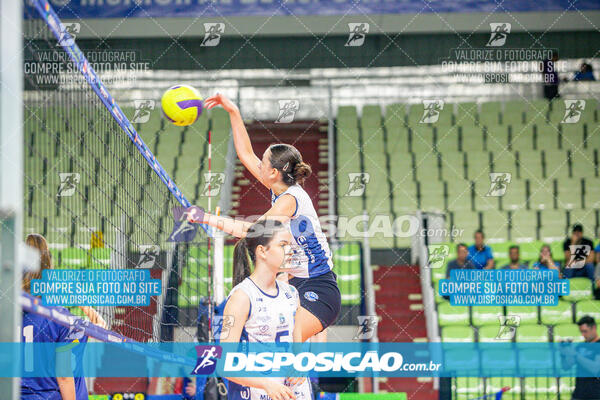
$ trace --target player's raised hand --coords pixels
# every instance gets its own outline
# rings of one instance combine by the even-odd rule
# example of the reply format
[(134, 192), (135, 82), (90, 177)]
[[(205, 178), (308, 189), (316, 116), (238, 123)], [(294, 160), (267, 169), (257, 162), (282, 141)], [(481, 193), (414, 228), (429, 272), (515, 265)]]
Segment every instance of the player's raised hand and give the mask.
[(274, 381), (271, 381), (264, 389), (269, 397), (274, 400), (297, 400), (294, 394), (290, 388)]
[(204, 100), (204, 108), (210, 109), (220, 104), (228, 113), (239, 111), (238, 107), (229, 99), (223, 94), (217, 93), (217, 94), (208, 98)]
[(289, 386), (293, 386), (298, 385), (304, 383), (304, 381), (307, 379), (304, 377), (288, 377), (286, 381), (287, 385)]

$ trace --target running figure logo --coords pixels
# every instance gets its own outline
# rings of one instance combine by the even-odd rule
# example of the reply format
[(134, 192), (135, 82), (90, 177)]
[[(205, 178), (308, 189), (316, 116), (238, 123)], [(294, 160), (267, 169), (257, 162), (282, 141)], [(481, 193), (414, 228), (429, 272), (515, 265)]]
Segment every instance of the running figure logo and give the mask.
[(428, 267), (434, 269), (441, 268), (443, 265), (446, 258), (449, 254), (449, 245), (436, 244), (434, 245), (429, 245), (428, 248), (429, 257), (428, 258)]
[(80, 31), (80, 23), (74, 22), (70, 23), (60, 23), (60, 37), (58, 40), (57, 46), (71, 46), (74, 44), (76, 36)]
[(491, 183), (490, 188), (486, 196), (491, 197), (497, 197), (502, 196), (505, 194), (509, 184), (511, 181), (511, 173), (496, 173), (492, 172), (490, 175), (490, 181)]
[(357, 333), (352, 340), (367, 340), (372, 339), (375, 333), (375, 330), (378, 324), (378, 316), (374, 315), (369, 316), (357, 316), (359, 327)]
[(221, 188), (224, 183), (225, 179), (225, 173), (216, 173), (210, 172), (212, 173), (204, 173), (205, 183), (204, 181), (204, 186), (202, 191), (201, 196), (210, 197), (218, 196), (220, 192)]
[(221, 346), (207, 345), (203, 345), (201, 346), (196, 346), (196, 350), (198, 358), (197, 361), (197, 365), (191, 373), (193, 375), (208, 375), (213, 374), (216, 368), (217, 359), (220, 359), (222, 354), (222, 350)]
[(564, 100), (565, 106), (565, 113), (561, 123), (576, 123), (579, 121), (582, 114), (585, 108), (586, 102), (585, 100)]
[(144, 123), (148, 122), (150, 117), (151, 111), (155, 109), (155, 100), (143, 99), (145, 100), (134, 100), (135, 113), (131, 121), (133, 123)]
[(509, 341), (513, 339), (515, 335), (517, 328), (520, 324), (520, 316), (516, 315), (508, 315), (506, 316), (498, 316), (500, 323), (500, 328), (498, 334), (495, 339), (498, 340), (504, 340)]
[(140, 253), (140, 257), (137, 264), (135, 268), (140, 268), (149, 269), (154, 267), (155, 263), (160, 251), (159, 245), (139, 245)]
[(299, 100), (287, 99), (289, 100), (278, 100), (279, 108), (279, 112), (278, 116), (274, 122), (277, 123), (289, 123), (293, 122), (296, 113), (299, 109)]
[(491, 34), (489, 40), (486, 45), (486, 47), (500, 47), (504, 45), (506, 41), (507, 37), (511, 30), (511, 23), (490, 23)]
[(368, 23), (348, 23), (349, 31), (350, 31), (348, 39), (344, 46), (349, 47), (359, 47), (363, 45), (367, 34), (368, 34), (370, 26)]
[(201, 43), (201, 47), (213, 47), (217, 46), (220, 42), (221, 36), (224, 32), (225, 23), (204, 23), (205, 34), (202, 42)]
[(194, 224), (188, 221), (188, 210), (184, 207), (173, 207), (174, 226), (173, 230), (167, 241), (170, 242), (190, 242), (194, 239), (198, 229), (198, 224)]
[(349, 186), (347, 191), (344, 196), (353, 197), (362, 196), (365, 191), (367, 185), (370, 180), (370, 173), (348, 173), (349, 182)]
[(591, 249), (589, 245), (569, 245), (570, 253), (570, 259), (566, 265), (565, 268), (579, 269), (584, 267), (586, 263), (587, 258), (590, 253)]
[(60, 180), (61, 182), (58, 191), (57, 196), (62, 196), (66, 197), (71, 196), (75, 193), (76, 186), (80, 181), (80, 173), (59, 173)]
[(422, 117), (418, 123), (424, 123), (428, 124), (435, 123), (438, 121), (440, 113), (443, 109), (445, 103), (441, 100), (423, 100), (424, 112)]

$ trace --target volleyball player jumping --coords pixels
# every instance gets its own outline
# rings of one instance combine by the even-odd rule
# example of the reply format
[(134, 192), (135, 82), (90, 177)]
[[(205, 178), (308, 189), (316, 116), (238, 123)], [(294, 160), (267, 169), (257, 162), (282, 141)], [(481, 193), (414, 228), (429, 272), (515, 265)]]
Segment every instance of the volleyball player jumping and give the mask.
[[(237, 106), (223, 95), (219, 94), (205, 99), (204, 106), (209, 109), (220, 105), (229, 113), (237, 155), (243, 164), (257, 180), (271, 191), (271, 207), (260, 219), (275, 219), (285, 224), (290, 231), (298, 248), (293, 257), (288, 273), (293, 276), (288, 282), (299, 290), (301, 306), (297, 313), (301, 321), (303, 341), (322, 331), (335, 322), (341, 307), (341, 297), (333, 269), (332, 255), (325, 235), (322, 231), (318, 217), (311, 199), (301, 185), (311, 172), (310, 166), (303, 162), (300, 152), (293, 146), (286, 144), (273, 144), (264, 153), (261, 160), (254, 153), (249, 136)], [(243, 238), (252, 223), (206, 213), (197, 206), (189, 211), (188, 219), (192, 222), (207, 224), (237, 237)]]

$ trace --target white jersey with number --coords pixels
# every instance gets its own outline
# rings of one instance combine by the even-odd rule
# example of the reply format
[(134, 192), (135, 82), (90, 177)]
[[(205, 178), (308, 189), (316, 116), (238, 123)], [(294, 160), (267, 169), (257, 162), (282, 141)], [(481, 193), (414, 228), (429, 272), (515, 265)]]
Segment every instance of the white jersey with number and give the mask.
[[(240, 342), (260, 343), (265, 342), (274, 342), (279, 343), (292, 342), (295, 316), (299, 305), (299, 296), (297, 290), (286, 282), (276, 280), (277, 292), (274, 296), (264, 292), (249, 278), (246, 279), (234, 287), (230, 293), (229, 297), (236, 291), (241, 290), (248, 296), (250, 303), (249, 313), (240, 338)], [(263, 389), (239, 385), (231, 381), (229, 383), (228, 400), (272, 400)], [(309, 381), (307, 379), (303, 384), (297, 385), (291, 388), (294, 392), (298, 392), (297, 399), (311, 400), (312, 394)], [(272, 378), (284, 385), (285, 381), (284, 377)]]
[(271, 200), (272, 206), (278, 198), (287, 194), (293, 196), (296, 201), (296, 209), (291, 219), (286, 224), (300, 249), (293, 254), (289, 272), (293, 276), (301, 278), (308, 278), (321, 275), (330, 271), (333, 267), (331, 250), (330, 250), (326, 236), (322, 231), (319, 219), (311, 199), (307, 192), (298, 184), (291, 186), (277, 197), (271, 191)]

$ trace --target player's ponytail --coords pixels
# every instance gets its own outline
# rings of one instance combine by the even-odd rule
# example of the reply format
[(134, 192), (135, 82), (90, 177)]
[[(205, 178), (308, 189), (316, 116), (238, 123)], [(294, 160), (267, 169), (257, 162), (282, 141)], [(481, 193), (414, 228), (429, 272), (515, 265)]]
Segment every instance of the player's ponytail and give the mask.
[(31, 281), (35, 279), (42, 279), (42, 271), (46, 269), (52, 269), (52, 260), (46, 239), (41, 234), (29, 234), (26, 239), (26, 244), (38, 250), (40, 255), (40, 270), (33, 272), (27, 272), (23, 275), (22, 284), (22, 289), (29, 293), (30, 289)]
[(275, 234), (280, 230), (285, 229), (285, 226), (279, 220), (272, 220), (264, 219), (255, 223), (249, 228), (245, 238), (239, 240), (234, 247), (233, 260), (233, 287), (240, 283), (251, 274), (251, 262), (253, 265), (256, 261), (256, 250), (259, 245), (268, 246)]
[(312, 172), (310, 165), (303, 162), (301, 154), (294, 146), (286, 144), (274, 144), (269, 147), (271, 152), (270, 157), (270, 161), (272, 166), (281, 172), (283, 182), (289, 186), (296, 184), (303, 184), (304, 180), (309, 177)]

